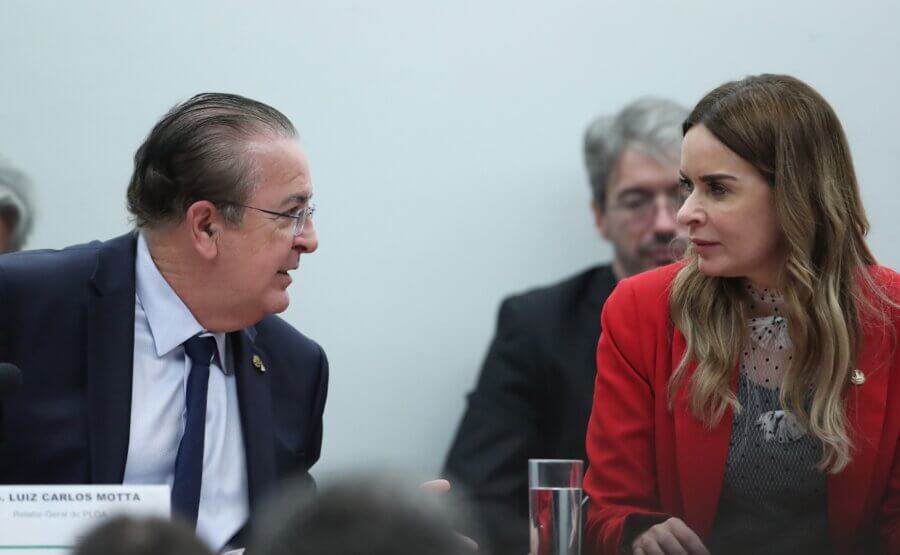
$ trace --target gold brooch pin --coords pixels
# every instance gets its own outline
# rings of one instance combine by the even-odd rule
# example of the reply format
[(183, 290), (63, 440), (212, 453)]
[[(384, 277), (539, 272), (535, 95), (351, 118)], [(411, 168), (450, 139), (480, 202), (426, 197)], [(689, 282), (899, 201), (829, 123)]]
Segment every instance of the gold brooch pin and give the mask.
[(858, 368), (853, 370), (850, 379), (851, 383), (855, 385), (861, 385), (865, 383), (866, 379), (864, 373)]
[(261, 372), (265, 372), (266, 370), (261, 358), (257, 355), (253, 355), (252, 359), (252, 363), (255, 368), (256, 368)]

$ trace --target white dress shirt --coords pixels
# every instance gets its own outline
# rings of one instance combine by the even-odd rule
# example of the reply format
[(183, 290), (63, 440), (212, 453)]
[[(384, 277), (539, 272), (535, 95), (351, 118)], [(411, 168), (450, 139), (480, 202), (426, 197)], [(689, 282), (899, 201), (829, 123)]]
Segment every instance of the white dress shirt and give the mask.
[(249, 515), (247, 470), (232, 358), (225, 333), (207, 333), (161, 274), (152, 259), (145, 238), (140, 234), (137, 244), (135, 318), (132, 398), (129, 445), (124, 477), (125, 484), (167, 484), (171, 487), (174, 477), (174, 465), (186, 418), (185, 402), (187, 379), (192, 365), (181, 343), (198, 334), (210, 335), (216, 339), (217, 351), (210, 368), (205, 428), (202, 482), (196, 532), (214, 549), (221, 549), (246, 521)]

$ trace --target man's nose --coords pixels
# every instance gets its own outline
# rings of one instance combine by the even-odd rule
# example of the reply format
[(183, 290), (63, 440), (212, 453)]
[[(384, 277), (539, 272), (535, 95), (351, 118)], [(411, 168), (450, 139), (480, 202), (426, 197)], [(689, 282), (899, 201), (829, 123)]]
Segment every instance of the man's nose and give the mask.
[(302, 253), (311, 253), (316, 251), (318, 247), (318, 239), (314, 223), (311, 217), (304, 224), (302, 232), (298, 235), (294, 237), (294, 248), (298, 250)]
[(678, 224), (675, 218), (676, 214), (667, 198), (656, 198), (656, 210), (653, 223), (653, 232), (660, 235), (667, 234), (675, 234)]

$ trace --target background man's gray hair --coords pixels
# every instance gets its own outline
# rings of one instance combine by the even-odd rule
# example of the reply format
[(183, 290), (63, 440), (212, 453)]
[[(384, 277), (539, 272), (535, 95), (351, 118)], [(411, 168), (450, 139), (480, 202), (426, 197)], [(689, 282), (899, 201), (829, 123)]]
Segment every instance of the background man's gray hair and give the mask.
[(601, 210), (605, 210), (607, 185), (616, 168), (621, 155), (629, 148), (637, 149), (667, 163), (679, 160), (682, 135), (681, 126), (688, 113), (687, 109), (671, 100), (653, 97), (643, 97), (627, 105), (616, 115), (598, 117), (589, 124), (584, 134), (584, 156), (594, 200)]
[(300, 481), (284, 489), (259, 512), (253, 522), (251, 545), (247, 552), (256, 555), (424, 555), (473, 555), (454, 531), (462, 526), (462, 513), (454, 507), (450, 494), (437, 495), (422, 490), (419, 485), (383, 472), (345, 476), (316, 492)]
[(208, 200), (219, 208), (229, 223), (239, 223), (247, 200), (255, 188), (255, 168), (246, 151), (248, 141), (260, 137), (296, 137), (296, 131), (289, 119), (277, 110), (263, 103), (237, 95), (222, 93), (202, 93), (172, 108), (154, 127), (134, 156), (134, 171), (127, 191), (127, 207), (138, 227), (152, 227), (181, 221), (188, 207), (198, 200)]
[(22, 249), (33, 227), (34, 215), (34, 208), (30, 197), (32, 185), (26, 175), (0, 159), (0, 218), (8, 223), (10, 229), (7, 248), (7, 252), (14, 252)]

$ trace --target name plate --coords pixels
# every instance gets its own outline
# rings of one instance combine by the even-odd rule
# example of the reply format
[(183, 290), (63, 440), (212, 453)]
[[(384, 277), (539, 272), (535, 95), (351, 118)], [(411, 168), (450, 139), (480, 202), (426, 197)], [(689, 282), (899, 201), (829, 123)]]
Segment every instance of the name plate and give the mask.
[(170, 488), (166, 485), (21, 485), (17, 486), (0, 486), (0, 555), (61, 555), (69, 553), (79, 540), (83, 536), (109, 517), (119, 515), (170, 517)]

